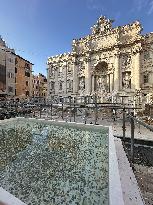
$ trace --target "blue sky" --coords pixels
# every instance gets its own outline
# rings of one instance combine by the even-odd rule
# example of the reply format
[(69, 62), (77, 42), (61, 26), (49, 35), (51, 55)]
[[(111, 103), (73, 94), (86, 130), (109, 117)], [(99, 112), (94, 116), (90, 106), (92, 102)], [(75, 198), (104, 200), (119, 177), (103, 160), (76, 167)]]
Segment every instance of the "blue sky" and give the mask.
[(153, 0), (0, 0), (0, 34), (10, 47), (15, 49), (17, 54), (18, 54), (35, 64), (33, 68), (34, 72), (46, 74), (46, 65), (47, 57), (71, 51), (71, 46), (72, 40), (90, 34), (90, 28), (97, 20), (100, 15), (104, 15), (109, 18), (115, 19), (114, 26), (124, 25), (132, 22), (135, 20), (140, 20), (144, 29), (143, 33), (153, 32)]

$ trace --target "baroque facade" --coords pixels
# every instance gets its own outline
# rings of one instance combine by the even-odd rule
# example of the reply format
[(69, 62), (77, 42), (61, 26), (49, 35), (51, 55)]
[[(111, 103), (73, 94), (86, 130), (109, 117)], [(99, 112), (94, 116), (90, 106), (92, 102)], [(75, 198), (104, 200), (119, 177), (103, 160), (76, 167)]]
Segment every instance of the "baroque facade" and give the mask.
[(48, 86), (48, 98), (50, 99), (62, 96), (91, 96), (96, 94), (97, 96), (102, 97), (106, 94), (112, 96), (114, 93), (118, 95), (133, 95), (136, 93), (141, 92), (141, 94), (146, 95), (153, 92), (153, 32), (145, 35), (141, 35), (142, 27), (139, 21), (136, 21), (131, 24), (128, 24), (124, 26), (119, 26), (115, 28), (112, 27), (113, 20), (108, 19), (104, 16), (101, 16), (96, 23), (91, 29), (91, 34), (82, 38), (73, 40), (72, 45), (72, 52), (54, 56), (48, 58), (47, 64)]

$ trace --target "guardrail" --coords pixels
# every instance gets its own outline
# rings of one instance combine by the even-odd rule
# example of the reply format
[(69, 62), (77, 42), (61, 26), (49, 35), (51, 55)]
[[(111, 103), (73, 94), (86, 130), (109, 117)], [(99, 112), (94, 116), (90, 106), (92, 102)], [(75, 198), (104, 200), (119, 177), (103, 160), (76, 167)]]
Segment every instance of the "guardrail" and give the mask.
[[(130, 162), (132, 167), (133, 167), (134, 161), (134, 143), (135, 131), (134, 133), (135, 129), (135, 122), (139, 124), (140, 125), (141, 125), (146, 128), (152, 132), (153, 132), (153, 126), (149, 125), (141, 120), (135, 116), (134, 117), (134, 113), (132, 111), (131, 113), (127, 115), (127, 117), (130, 121), (131, 129), (131, 141), (130, 156)], [(126, 138), (126, 124), (125, 126), (126, 122), (125, 123), (126, 119), (126, 112), (124, 107), (123, 109), (123, 127), (122, 125), (123, 133), (123, 142), (125, 142)]]

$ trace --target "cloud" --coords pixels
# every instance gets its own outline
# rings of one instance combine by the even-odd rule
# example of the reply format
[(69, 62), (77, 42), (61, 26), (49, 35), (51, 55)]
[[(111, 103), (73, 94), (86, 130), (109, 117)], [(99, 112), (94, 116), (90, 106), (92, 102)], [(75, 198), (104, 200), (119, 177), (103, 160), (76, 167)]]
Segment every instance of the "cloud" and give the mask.
[(149, 9), (147, 13), (149, 15), (153, 13), (153, 0), (151, 0), (149, 4)]
[(134, 5), (131, 11), (131, 12), (135, 12), (136, 11), (140, 12), (145, 9), (145, 13), (147, 13), (147, 15), (151, 15), (153, 12), (153, 0), (134, 0)]
[(145, 2), (146, 4), (147, 0), (135, 0), (136, 8), (138, 11), (141, 11), (145, 5)]
[(104, 10), (104, 6), (103, 9), (99, 1), (97, 0), (86, 0), (87, 8), (90, 10), (98, 10), (103, 11)]

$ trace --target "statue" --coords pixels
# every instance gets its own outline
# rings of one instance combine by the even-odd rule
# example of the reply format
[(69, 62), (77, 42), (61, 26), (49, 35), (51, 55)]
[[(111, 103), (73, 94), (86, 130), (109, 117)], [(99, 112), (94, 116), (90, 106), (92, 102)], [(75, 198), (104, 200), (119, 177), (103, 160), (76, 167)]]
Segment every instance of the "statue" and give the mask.
[(85, 88), (85, 79), (82, 77), (80, 80), (79, 84), (79, 88), (82, 92)]
[(106, 81), (104, 77), (98, 77), (97, 82), (97, 91), (101, 92), (106, 90), (106, 87), (105, 89), (106, 85)]
[(130, 73), (126, 72), (123, 78), (122, 84), (123, 82), (123, 88), (127, 89), (130, 88), (131, 88), (131, 78)]
[(127, 66), (131, 64), (131, 56), (126, 56), (128, 55), (124, 56), (122, 64), (123, 66)]
[(115, 20), (106, 19), (106, 17), (105, 16), (101, 16), (97, 21), (96, 23), (92, 28), (92, 34), (94, 34), (106, 32), (110, 31), (112, 28), (112, 24), (114, 21)]

